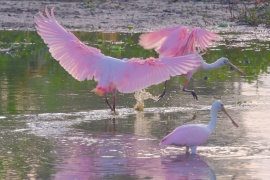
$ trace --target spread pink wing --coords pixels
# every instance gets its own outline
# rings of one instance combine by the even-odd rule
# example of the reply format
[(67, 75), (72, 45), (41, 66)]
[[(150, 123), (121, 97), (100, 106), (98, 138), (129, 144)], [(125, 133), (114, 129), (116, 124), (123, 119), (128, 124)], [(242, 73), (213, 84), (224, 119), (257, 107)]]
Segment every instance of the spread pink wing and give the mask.
[(36, 28), (38, 33), (42, 38), (49, 48), (51, 54), (60, 64), (63, 68), (67, 71), (76, 79), (80, 81), (87, 79), (89, 80), (92, 79), (101, 64), (99, 60), (104, 56), (98, 49), (84, 45), (79, 39), (70, 32), (66, 31), (56, 20), (54, 16), (53, 7), (51, 11), (51, 16), (46, 7), (46, 17), (40, 13), (40, 17), (35, 17)]
[(125, 68), (125, 72), (123, 74), (122, 79), (117, 82), (117, 89), (121, 92), (134, 92), (145, 88), (155, 84), (158, 84), (169, 79), (174, 76), (185, 74), (194, 69), (200, 66), (200, 65), (203, 60), (201, 56), (193, 54), (189, 55), (176, 57), (160, 58), (156, 59), (150, 58), (143, 60), (137, 58), (133, 58), (126, 62)]
[(186, 29), (186, 27), (182, 26), (184, 27), (178, 26), (174, 26), (176, 27), (167, 28), (160, 30), (152, 32), (145, 34), (140, 35), (140, 37), (139, 44), (146, 49), (151, 49), (156, 48), (154, 49), (159, 49), (163, 43), (172, 32), (180, 28)]
[(202, 58), (198, 55), (192, 55), (180, 57), (166, 58), (161, 58), (157, 59), (151, 58), (144, 60), (134, 58), (129, 61), (121, 60), (100, 54), (100, 50), (85, 45), (70, 32), (64, 29), (56, 20), (53, 13), (53, 8), (50, 15), (46, 7), (46, 17), (40, 13), (40, 17), (35, 17), (36, 26), (38, 33), (49, 47), (49, 50), (54, 58), (59, 61), (60, 65), (76, 79), (82, 81), (86, 79), (91, 80), (93, 77), (98, 83), (97, 87), (102, 89), (107, 92), (116, 88), (121, 92), (134, 92), (147, 87), (153, 84), (157, 84), (169, 79), (172, 76), (184, 74), (198, 67), (202, 61)]
[(181, 45), (185, 39), (187, 34), (187, 28), (184, 26), (179, 26), (179, 27), (170, 33), (165, 40), (160, 46), (155, 49), (159, 54), (159, 57), (175, 57), (181, 46)]
[(190, 30), (182, 44), (178, 44), (180, 45), (179, 51), (174, 55), (176, 56), (189, 54), (194, 53), (199, 53), (206, 50), (216, 41), (220, 39), (220, 37), (219, 35), (204, 29), (196, 27)]

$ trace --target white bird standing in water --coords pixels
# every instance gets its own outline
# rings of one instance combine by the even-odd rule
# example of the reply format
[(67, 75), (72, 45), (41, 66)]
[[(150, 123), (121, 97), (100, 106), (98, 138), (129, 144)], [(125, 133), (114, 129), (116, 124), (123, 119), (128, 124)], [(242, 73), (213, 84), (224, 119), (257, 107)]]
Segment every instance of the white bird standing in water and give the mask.
[(178, 127), (172, 132), (165, 137), (160, 141), (160, 146), (171, 145), (181, 146), (185, 146), (186, 148), (186, 153), (190, 152), (189, 151), (189, 147), (191, 150), (192, 154), (196, 154), (197, 145), (198, 146), (202, 145), (207, 142), (211, 134), (213, 133), (216, 126), (217, 119), (217, 115), (219, 110), (223, 111), (230, 119), (234, 126), (238, 127), (237, 123), (234, 121), (226, 111), (221, 101), (217, 100), (212, 104), (211, 111), (211, 119), (209, 124), (208, 125), (202, 124), (191, 124), (183, 125)]

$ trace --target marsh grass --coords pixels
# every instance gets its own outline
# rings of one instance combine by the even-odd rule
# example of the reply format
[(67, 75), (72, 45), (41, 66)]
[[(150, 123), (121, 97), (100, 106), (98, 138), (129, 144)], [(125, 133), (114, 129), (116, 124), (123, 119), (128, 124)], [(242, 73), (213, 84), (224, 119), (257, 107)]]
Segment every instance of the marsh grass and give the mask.
[[(264, 25), (269, 28), (270, 26), (270, 1), (268, 0), (167, 0), (170, 2), (179, 2), (177, 3), (186, 2), (194, 2), (192, 3), (202, 2), (206, 4), (211, 3), (219, 3), (225, 6), (227, 10), (230, 14), (230, 20), (233, 21), (253, 26)], [(223, 24), (218, 26), (223, 27)], [(186, 11), (190, 11), (188, 8)]]
[(243, 22), (247, 23), (248, 25), (252, 25), (257, 26), (262, 24), (266, 26), (266, 27), (270, 27), (270, 4), (269, 2), (265, 2), (260, 4), (258, 4), (258, 1), (254, 1), (254, 7), (249, 7), (247, 3), (245, 2), (242, 3), (242, 7), (240, 11), (240, 13), (238, 19)]
[(228, 5), (228, 10), (230, 14), (230, 19), (233, 21), (238, 21), (238, 22), (247, 24), (252, 26), (265, 25), (266, 27), (270, 27), (270, 2), (266, 0), (248, 0), (250, 1), (244, 0), (230, 0), (226, 2)]

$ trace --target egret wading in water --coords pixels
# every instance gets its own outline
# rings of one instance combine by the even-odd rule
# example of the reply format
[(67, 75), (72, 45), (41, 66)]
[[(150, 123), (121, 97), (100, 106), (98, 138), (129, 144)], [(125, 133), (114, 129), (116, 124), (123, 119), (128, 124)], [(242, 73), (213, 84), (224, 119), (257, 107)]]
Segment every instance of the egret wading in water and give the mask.
[[(116, 95), (117, 91), (124, 93), (132, 93), (155, 84), (158, 84), (167, 80), (174, 76), (185, 74), (199, 67), (202, 60), (202, 57), (198, 55), (192, 54), (186, 56), (157, 58), (149, 58), (145, 60), (138, 58), (132, 58), (129, 60), (123, 60), (103, 55), (100, 50), (93, 47), (87, 46), (80, 41), (76, 36), (62, 27), (55, 18), (53, 9), (53, 7), (50, 14), (46, 6), (45, 12), (47, 15), (43, 15), (40, 11), (39, 16), (35, 17), (36, 28), (38, 33), (47, 45), (53, 58), (55, 58), (64, 69), (76, 79), (80, 81), (93, 79), (98, 82), (96, 88), (92, 90), (96, 95), (103, 96), (110, 109), (115, 113), (116, 99)], [(106, 94), (110, 92), (113, 92), (113, 105), (110, 104)]]
[[(197, 27), (193, 28), (188, 31), (187, 27), (183, 26), (174, 26), (176, 27), (167, 28), (141, 35), (138, 43), (146, 49), (154, 49), (158, 53), (160, 58), (163, 57), (172, 57), (185, 55), (192, 54), (197, 54), (205, 52), (214, 42), (220, 39), (219, 35), (204, 29)], [(222, 57), (215, 62), (210, 64), (207, 63), (203, 60), (198, 68), (192, 70), (187, 73), (182, 75), (186, 77), (186, 81), (184, 83), (182, 91), (191, 93), (194, 99), (198, 99), (197, 95), (194, 90), (190, 90), (186, 88), (189, 81), (195, 72), (201, 69), (204, 70), (210, 70), (224, 66), (228, 65), (232, 67), (242, 75), (245, 76), (245, 73), (244, 73), (230, 62), (227, 58)], [(166, 91), (167, 81), (165, 81), (164, 91), (160, 94), (159, 99), (160, 99), (165, 95)]]
[(186, 153), (190, 152), (189, 151), (189, 147), (191, 150), (192, 154), (196, 154), (197, 145), (198, 146), (205, 144), (208, 140), (211, 134), (213, 133), (216, 126), (217, 119), (217, 115), (219, 110), (223, 111), (229, 118), (233, 124), (234, 126), (238, 127), (237, 123), (234, 121), (226, 111), (221, 101), (217, 100), (212, 104), (211, 111), (211, 119), (209, 124), (208, 125), (202, 124), (191, 124), (183, 125), (178, 127), (172, 132), (163, 138), (160, 142), (160, 146), (171, 145), (181, 146), (185, 146), (186, 148)]

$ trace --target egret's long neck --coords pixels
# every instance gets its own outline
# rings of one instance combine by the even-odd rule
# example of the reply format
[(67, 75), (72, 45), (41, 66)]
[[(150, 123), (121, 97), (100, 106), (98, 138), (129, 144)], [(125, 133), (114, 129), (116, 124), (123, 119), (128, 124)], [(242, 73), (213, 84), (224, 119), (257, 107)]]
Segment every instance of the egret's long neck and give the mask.
[(212, 107), (211, 110), (211, 118), (210, 122), (208, 126), (208, 128), (211, 132), (211, 134), (214, 130), (216, 126), (217, 118), (218, 110), (214, 107)]
[(216, 60), (218, 61), (212, 62), (214, 63), (209, 64), (205, 62), (202, 62), (201, 67), (201, 69), (206, 70), (211, 70), (215, 68), (217, 68), (225, 65), (219, 62), (221, 61)]

